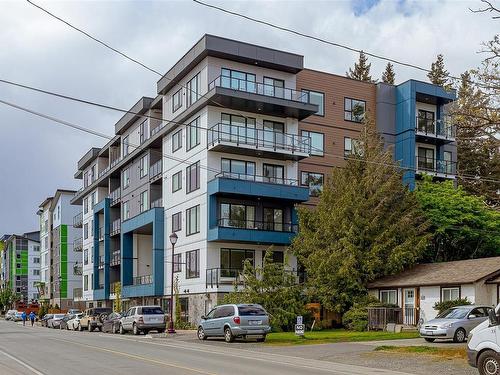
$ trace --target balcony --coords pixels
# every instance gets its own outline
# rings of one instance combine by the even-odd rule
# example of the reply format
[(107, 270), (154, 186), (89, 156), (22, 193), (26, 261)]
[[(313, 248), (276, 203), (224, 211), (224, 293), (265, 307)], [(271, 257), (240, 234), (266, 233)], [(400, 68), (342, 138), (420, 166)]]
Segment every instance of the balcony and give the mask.
[(74, 216), (73, 219), (73, 227), (76, 228), (82, 228), (83, 224), (83, 214), (81, 211), (80, 213)]
[(73, 297), (76, 301), (77, 298), (82, 298), (83, 296), (83, 289), (81, 288), (74, 288), (73, 291)]
[(162, 198), (159, 198), (151, 202), (151, 208), (159, 207), (163, 207), (163, 202)]
[(152, 275), (145, 275), (141, 276), (137, 276), (133, 277), (133, 285), (143, 285), (152, 284), (153, 282)]
[(208, 129), (207, 142), (207, 146), (208, 150), (277, 159), (284, 160), (300, 160), (309, 157), (311, 153), (311, 139), (308, 137), (262, 129), (250, 128), (241, 126), (219, 123)]
[(117, 219), (113, 221), (110, 228), (110, 236), (114, 236), (120, 234), (121, 230), (121, 223), (120, 219)]
[(78, 237), (80, 238), (76, 238), (73, 242), (73, 251), (77, 252), (81, 252), (83, 248), (83, 241), (82, 237)]
[(118, 188), (114, 190), (108, 195), (108, 198), (111, 200), (110, 205), (113, 206), (119, 203), (121, 198), (121, 190), (122, 189)]
[(214, 100), (222, 105), (233, 109), (282, 117), (293, 117), (302, 120), (318, 111), (318, 106), (312, 103), (308, 93), (289, 88), (275, 86), (258, 82), (224, 76), (219, 76), (209, 83), (208, 89)]
[(102, 226), (98, 228), (98, 239), (99, 241), (103, 241), (104, 239), (104, 226), (103, 228)]
[(121, 289), (121, 282), (117, 281), (110, 284), (110, 290), (109, 299), (113, 300), (116, 299), (117, 295), (117, 291)]
[(417, 116), (415, 124), (416, 124), (416, 135), (417, 139), (423, 140), (429, 143), (434, 143), (441, 142), (446, 143), (455, 141), (456, 133), (456, 125), (454, 125), (448, 120), (439, 120), (435, 121)]
[(117, 266), (121, 264), (121, 252), (120, 250), (116, 250), (111, 254), (110, 265), (111, 266)]
[[(211, 288), (218, 288), (222, 285), (231, 285), (231, 287), (235, 284), (243, 284), (242, 275), (243, 269), (227, 268), (211, 268), (206, 270), (206, 289)], [(290, 270), (283, 270), (284, 277), (289, 275), (293, 275), (296, 279), (296, 283), (300, 284), (304, 283), (307, 278), (306, 271)]]
[(449, 178), (455, 179), (456, 175), (456, 162), (422, 157), (416, 156), (416, 173), (419, 174), (425, 173), (436, 177)]
[(151, 166), (149, 170), (149, 178), (151, 183), (153, 183), (157, 181), (161, 181), (162, 173), (162, 160), (160, 159), (152, 165)]
[(98, 259), (98, 269), (104, 269), (105, 261), (104, 255), (100, 255)]
[(83, 267), (78, 265), (79, 264), (75, 264), (73, 267), (73, 274), (76, 275), (81, 276), (83, 273)]

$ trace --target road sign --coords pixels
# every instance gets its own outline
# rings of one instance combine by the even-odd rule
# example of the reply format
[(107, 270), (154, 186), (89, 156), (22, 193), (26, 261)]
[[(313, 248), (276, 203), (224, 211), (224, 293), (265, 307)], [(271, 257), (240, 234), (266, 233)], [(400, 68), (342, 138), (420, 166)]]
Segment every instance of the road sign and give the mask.
[(301, 316), (297, 316), (296, 323), (298, 325), (302, 325), (303, 323), (303, 317)]
[(296, 324), (295, 327), (295, 334), (300, 336), (304, 336), (305, 329), (305, 325), (303, 324)]

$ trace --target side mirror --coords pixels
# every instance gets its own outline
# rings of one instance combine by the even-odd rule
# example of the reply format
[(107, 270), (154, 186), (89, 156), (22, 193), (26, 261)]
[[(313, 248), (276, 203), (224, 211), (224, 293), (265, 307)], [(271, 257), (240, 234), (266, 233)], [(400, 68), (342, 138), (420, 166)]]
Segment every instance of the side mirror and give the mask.
[(488, 313), (489, 321), (491, 326), (494, 326), (498, 325), (498, 318), (494, 309), (491, 309)]
[(204, 315), (202, 315), (201, 318), (203, 320), (207, 320), (207, 317)]

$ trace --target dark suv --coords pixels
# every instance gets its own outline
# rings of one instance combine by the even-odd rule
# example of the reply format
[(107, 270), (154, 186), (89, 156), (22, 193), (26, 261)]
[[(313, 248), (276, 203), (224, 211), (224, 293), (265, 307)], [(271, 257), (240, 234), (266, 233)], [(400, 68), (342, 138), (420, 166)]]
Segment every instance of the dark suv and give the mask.
[(87, 328), (91, 332), (96, 328), (100, 331), (102, 331), (102, 324), (107, 318), (108, 314), (112, 313), (112, 308), (92, 308), (85, 310), (83, 317), (80, 319), (79, 328), (80, 332)]

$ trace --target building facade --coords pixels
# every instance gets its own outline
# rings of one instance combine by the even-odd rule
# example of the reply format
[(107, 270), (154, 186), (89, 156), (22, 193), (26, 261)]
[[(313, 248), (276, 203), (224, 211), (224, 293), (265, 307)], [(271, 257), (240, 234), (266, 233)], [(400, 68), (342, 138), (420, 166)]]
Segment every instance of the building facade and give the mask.
[[(297, 204), (314, 204), (331, 168), (342, 166), (353, 151), (366, 114), (378, 122), (378, 86), (327, 73), (304, 69), (302, 56), (205, 34), (157, 83), (157, 96), (153, 98), (142, 97), (115, 125), (115, 135), (104, 147), (91, 149), (79, 161), (75, 177), (83, 180), (83, 186), (71, 202), (84, 205), (81, 221), (83, 242), (83, 300), (90, 306), (109, 306), (119, 293), (125, 307), (141, 303), (161, 304), (167, 311), (170, 307), (170, 284), (172, 263), (183, 316), (194, 322), (219, 302), (225, 293), (231, 292), (246, 258), (259, 267), (266, 251), (272, 247), (274, 261), (283, 262), (291, 272), (299, 272), (297, 261), (286, 250), (298, 229)], [(382, 108), (385, 117), (393, 116), (396, 125), (397, 102), (393, 107)], [(173, 232), (178, 238), (173, 256), (169, 237)]]

